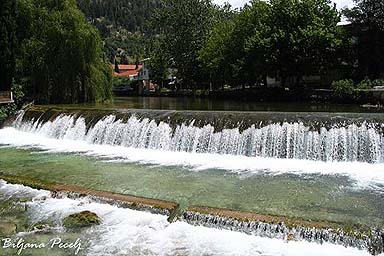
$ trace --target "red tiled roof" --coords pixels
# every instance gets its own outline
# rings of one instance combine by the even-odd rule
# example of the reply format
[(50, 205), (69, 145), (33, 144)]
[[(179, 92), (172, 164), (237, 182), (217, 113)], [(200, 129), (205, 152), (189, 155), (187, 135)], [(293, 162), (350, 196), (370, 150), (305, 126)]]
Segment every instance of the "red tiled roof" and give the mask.
[(139, 71), (137, 70), (129, 70), (127, 71), (119, 73), (115, 72), (114, 71), (114, 76), (119, 77), (124, 77), (135, 76), (139, 74)]
[[(117, 77), (125, 77), (134, 76), (138, 75), (139, 71), (143, 68), (143, 65), (140, 65), (131, 64), (127, 65), (118, 65), (118, 66), (120, 73), (115, 72), (115, 70), (114, 69), (113, 75)], [(116, 66), (112, 64), (111, 66), (113, 70), (115, 67)], [(136, 68), (137, 66), (137, 70)]]
[(136, 66), (138, 70), (142, 68), (142, 65), (135, 66), (137, 65), (133, 64), (133, 65), (131, 64), (127, 65), (118, 65), (119, 70), (136, 70)]

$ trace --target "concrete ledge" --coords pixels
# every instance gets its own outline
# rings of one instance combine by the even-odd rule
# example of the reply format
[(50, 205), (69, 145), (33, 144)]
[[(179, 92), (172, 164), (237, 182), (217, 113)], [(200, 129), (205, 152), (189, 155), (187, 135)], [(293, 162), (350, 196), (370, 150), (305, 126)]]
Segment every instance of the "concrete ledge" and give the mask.
[(53, 197), (58, 197), (67, 196), (71, 198), (89, 197), (98, 202), (116, 205), (120, 207), (152, 212), (152, 213), (170, 216), (177, 210), (179, 206), (178, 203), (161, 200), (139, 197), (115, 193), (95, 190), (77, 186), (66, 185), (51, 183), (19, 176), (5, 175), (0, 173), (0, 179), (12, 184), (21, 184), (33, 188), (51, 191)]

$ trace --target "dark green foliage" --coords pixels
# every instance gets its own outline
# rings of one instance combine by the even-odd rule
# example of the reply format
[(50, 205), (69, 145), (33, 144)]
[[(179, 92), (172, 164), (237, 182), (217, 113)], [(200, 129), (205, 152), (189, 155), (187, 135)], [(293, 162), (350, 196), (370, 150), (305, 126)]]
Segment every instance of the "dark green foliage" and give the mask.
[(334, 91), (335, 96), (341, 98), (346, 97), (350, 97), (353, 93), (354, 88), (355, 90), (355, 86), (353, 80), (349, 79), (345, 79), (345, 80), (334, 81), (331, 86), (331, 87)]
[(153, 81), (158, 84), (162, 84), (163, 81), (167, 79), (168, 73), (168, 63), (167, 52), (166, 52), (164, 47), (165, 41), (162, 37), (156, 37), (152, 39), (152, 43), (150, 44), (150, 48), (149, 55), (151, 58), (149, 62), (148, 63), (148, 67), (150, 70), (150, 76)]
[[(214, 24), (210, 30), (207, 38), (199, 52), (199, 60), (209, 74), (209, 79), (212, 84), (214, 90), (226, 84), (231, 84), (238, 76), (235, 75), (238, 74), (236, 68), (236, 60), (240, 59), (241, 53), (244, 49), (238, 44), (244, 37), (244, 33), (237, 33), (240, 28), (236, 26), (237, 21), (241, 18), (239, 14), (226, 7), (218, 11), (222, 13)], [(246, 33), (246, 28), (242, 27), (243, 31)], [(237, 36), (232, 36), (236, 33)]]
[(124, 87), (129, 86), (133, 88), (137, 88), (138, 86), (138, 81), (136, 80), (132, 80), (128, 77), (113, 77), (113, 87)]
[[(294, 86), (301, 83), (301, 78), (305, 75), (319, 75), (334, 67), (340, 61), (335, 57), (342, 47), (343, 41), (343, 36), (337, 25), (340, 19), (337, 10), (333, 8), (329, 0), (310, 0), (306, 1), (292, 0), (273, 0), (269, 2), (258, 0), (253, 0), (250, 5), (246, 6), (238, 15), (233, 15), (234, 19), (224, 20), (217, 23), (210, 31), (209, 38), (200, 51), (200, 59), (210, 68), (213, 75), (212, 79), (223, 79), (218, 82), (235, 85), (266, 85), (266, 76), (275, 77), (279, 75), (282, 79), (283, 85)], [(290, 83), (285, 82), (290, 78)]]
[(0, 3), (0, 91), (9, 91), (11, 87), (14, 76), (15, 68), (15, 57), (16, 37), (15, 33), (16, 29), (15, 19), (16, 13), (16, 0), (1, 0)]
[(83, 15), (77, 8), (76, 2), (72, 0), (57, 1), (53, 0), (18, 0), (18, 39), (19, 43), (17, 57), (18, 82), (27, 87), (28, 94), (32, 96), (38, 103), (72, 103), (109, 100), (111, 96), (111, 71), (109, 65), (103, 61), (102, 43), (98, 31), (88, 23)]
[[(146, 22), (154, 9), (160, 6), (160, 0), (77, 0), (78, 5), (91, 22), (99, 23), (103, 17), (108, 23), (103, 24), (112, 25), (116, 27), (122, 27), (132, 32), (138, 32), (136, 31), (146, 32)], [(99, 24), (102, 26), (103, 23)]]
[(365, 79), (358, 83), (354, 83), (353, 79), (346, 79), (342, 80), (339, 80), (332, 83), (331, 87), (334, 91), (334, 97), (340, 101), (349, 102), (357, 101), (361, 101), (362, 98), (366, 98), (368, 94), (367, 90), (372, 89), (377, 86), (384, 86), (384, 80), (377, 79), (375, 80)]
[(155, 9), (160, 6), (160, 0), (77, 0), (79, 8), (83, 11), (90, 22), (99, 30), (105, 45), (105, 52), (108, 59), (112, 64), (116, 56), (122, 64), (132, 63), (137, 59), (142, 59), (147, 57), (148, 53), (148, 46), (150, 43), (152, 32), (147, 26), (147, 22)]
[(13, 93), (13, 95), (14, 103), (3, 105), (0, 106), (0, 126), (3, 121), (7, 118), (15, 114), (17, 110), (21, 108), (24, 101), (24, 94), (22, 86), (18, 84), (14, 83), (13, 84), (11, 89)]
[(200, 50), (208, 35), (209, 30), (213, 23), (215, 15), (215, 10), (210, 0), (163, 0), (161, 8), (157, 10), (154, 14), (152, 23), (155, 31), (160, 31), (163, 39), (162, 44), (164, 53), (167, 58), (168, 65), (172, 68), (177, 69), (177, 75), (183, 85), (189, 88), (196, 88), (204, 79), (204, 68), (198, 60)]
[(352, 34), (358, 38), (358, 41), (356, 47), (357, 58), (359, 59), (358, 80), (365, 77), (369, 77), (372, 79), (380, 78), (384, 77), (384, 61), (383, 63), (384, 55), (384, 1), (380, 0), (354, 0), (356, 6), (351, 9), (347, 9), (343, 11), (345, 16), (352, 22), (354, 29)]
[(337, 25), (340, 20), (339, 14), (336, 9), (329, 0), (309, 0), (305, 1), (295, 0), (271, 0), (271, 16), (270, 20), (271, 33), (269, 37), (270, 42), (269, 53), (273, 69), (281, 75), (283, 83), (286, 77), (296, 77), (294, 83), (297, 85), (303, 75), (320, 74), (327, 68), (332, 68), (337, 60), (334, 55), (341, 46), (342, 42)]

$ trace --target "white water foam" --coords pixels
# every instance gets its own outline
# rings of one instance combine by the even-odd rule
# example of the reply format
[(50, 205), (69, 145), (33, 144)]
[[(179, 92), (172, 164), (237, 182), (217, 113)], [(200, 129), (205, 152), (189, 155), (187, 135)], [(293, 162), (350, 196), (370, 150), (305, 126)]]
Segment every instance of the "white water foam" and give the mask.
[(255, 157), (311, 160), (331, 162), (341, 161), (348, 162), (355, 162), (384, 163), (384, 137), (380, 132), (377, 125), (365, 123), (345, 125), (341, 124), (329, 129), (322, 127), (318, 130), (312, 130), (301, 122), (287, 123), (276, 123), (257, 128), (253, 125), (247, 129), (242, 131), (238, 128), (215, 131), (215, 127), (209, 124), (202, 127), (195, 126), (193, 121), (188, 125), (184, 123), (173, 127), (165, 122), (158, 123), (154, 120), (146, 118), (142, 119), (132, 116), (128, 120), (124, 121), (112, 115), (106, 116), (87, 129), (87, 123), (83, 117), (63, 114), (48, 121), (36, 120), (22, 121), (22, 113), (14, 124), (18, 130), (42, 135), (50, 138), (88, 141), (88, 143), (150, 149), (165, 151), (235, 155)]
[(242, 174), (262, 174), (279, 175), (288, 173), (299, 175), (313, 174), (328, 175), (342, 175), (347, 176), (355, 180), (358, 186), (369, 187), (373, 187), (382, 189), (384, 184), (384, 163), (379, 163), (373, 164), (361, 162), (329, 162), (306, 160), (254, 157), (250, 157), (239, 155), (228, 155), (204, 153), (193, 153), (146, 149), (119, 146), (94, 144), (81, 140), (58, 139), (48, 138), (43, 135), (20, 131), (13, 128), (0, 129), (0, 144), (9, 145), (14, 147), (29, 148), (37, 148), (45, 150), (48, 152), (69, 152), (109, 158), (116, 161), (139, 162), (137, 163), (164, 165), (170, 166), (175, 165), (179, 165), (188, 167), (192, 170), (197, 171), (211, 169), (220, 169)]
[[(76, 200), (66, 198), (60, 199), (48, 197), (44, 200), (34, 200), (28, 203), (28, 212), (33, 222), (37, 222), (46, 219), (55, 219), (58, 224), (64, 217), (77, 212), (88, 210), (96, 213), (102, 220), (101, 225), (87, 230), (85, 235), (92, 240), (91, 246), (86, 251), (86, 255), (98, 256), (123, 255), (202, 255), (248, 255), (252, 256), (263, 255), (282, 255), (286, 256), (293, 255), (297, 256), (304, 255), (336, 255), (340, 256), (369, 255), (368, 252), (327, 243), (321, 244), (305, 242), (288, 242), (281, 240), (258, 237), (230, 231), (194, 226), (182, 222), (168, 223), (165, 216), (119, 208), (110, 205), (95, 203), (85, 198)], [(10, 185), (0, 180), (0, 194), (5, 193), (9, 194), (28, 191), (37, 197), (46, 196), (48, 192), (34, 190), (18, 185)]]

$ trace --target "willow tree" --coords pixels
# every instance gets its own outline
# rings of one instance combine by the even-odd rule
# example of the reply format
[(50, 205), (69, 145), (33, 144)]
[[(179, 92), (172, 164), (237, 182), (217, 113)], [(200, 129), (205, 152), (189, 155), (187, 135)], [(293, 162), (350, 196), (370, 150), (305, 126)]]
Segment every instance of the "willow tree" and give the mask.
[(16, 27), (15, 23), (16, 7), (16, 0), (1, 0), (0, 3), (0, 91), (5, 90), (9, 90), (14, 76), (15, 66), (15, 58), (14, 54), (15, 48), (15, 31)]
[(29, 91), (34, 99), (41, 103), (73, 103), (97, 101), (104, 101), (111, 98), (111, 70), (108, 64), (103, 61), (102, 43), (97, 30), (88, 23), (83, 15), (78, 9), (75, 0), (18, 0), (18, 35), (19, 39), (18, 64), (19, 79), (29, 86)]

